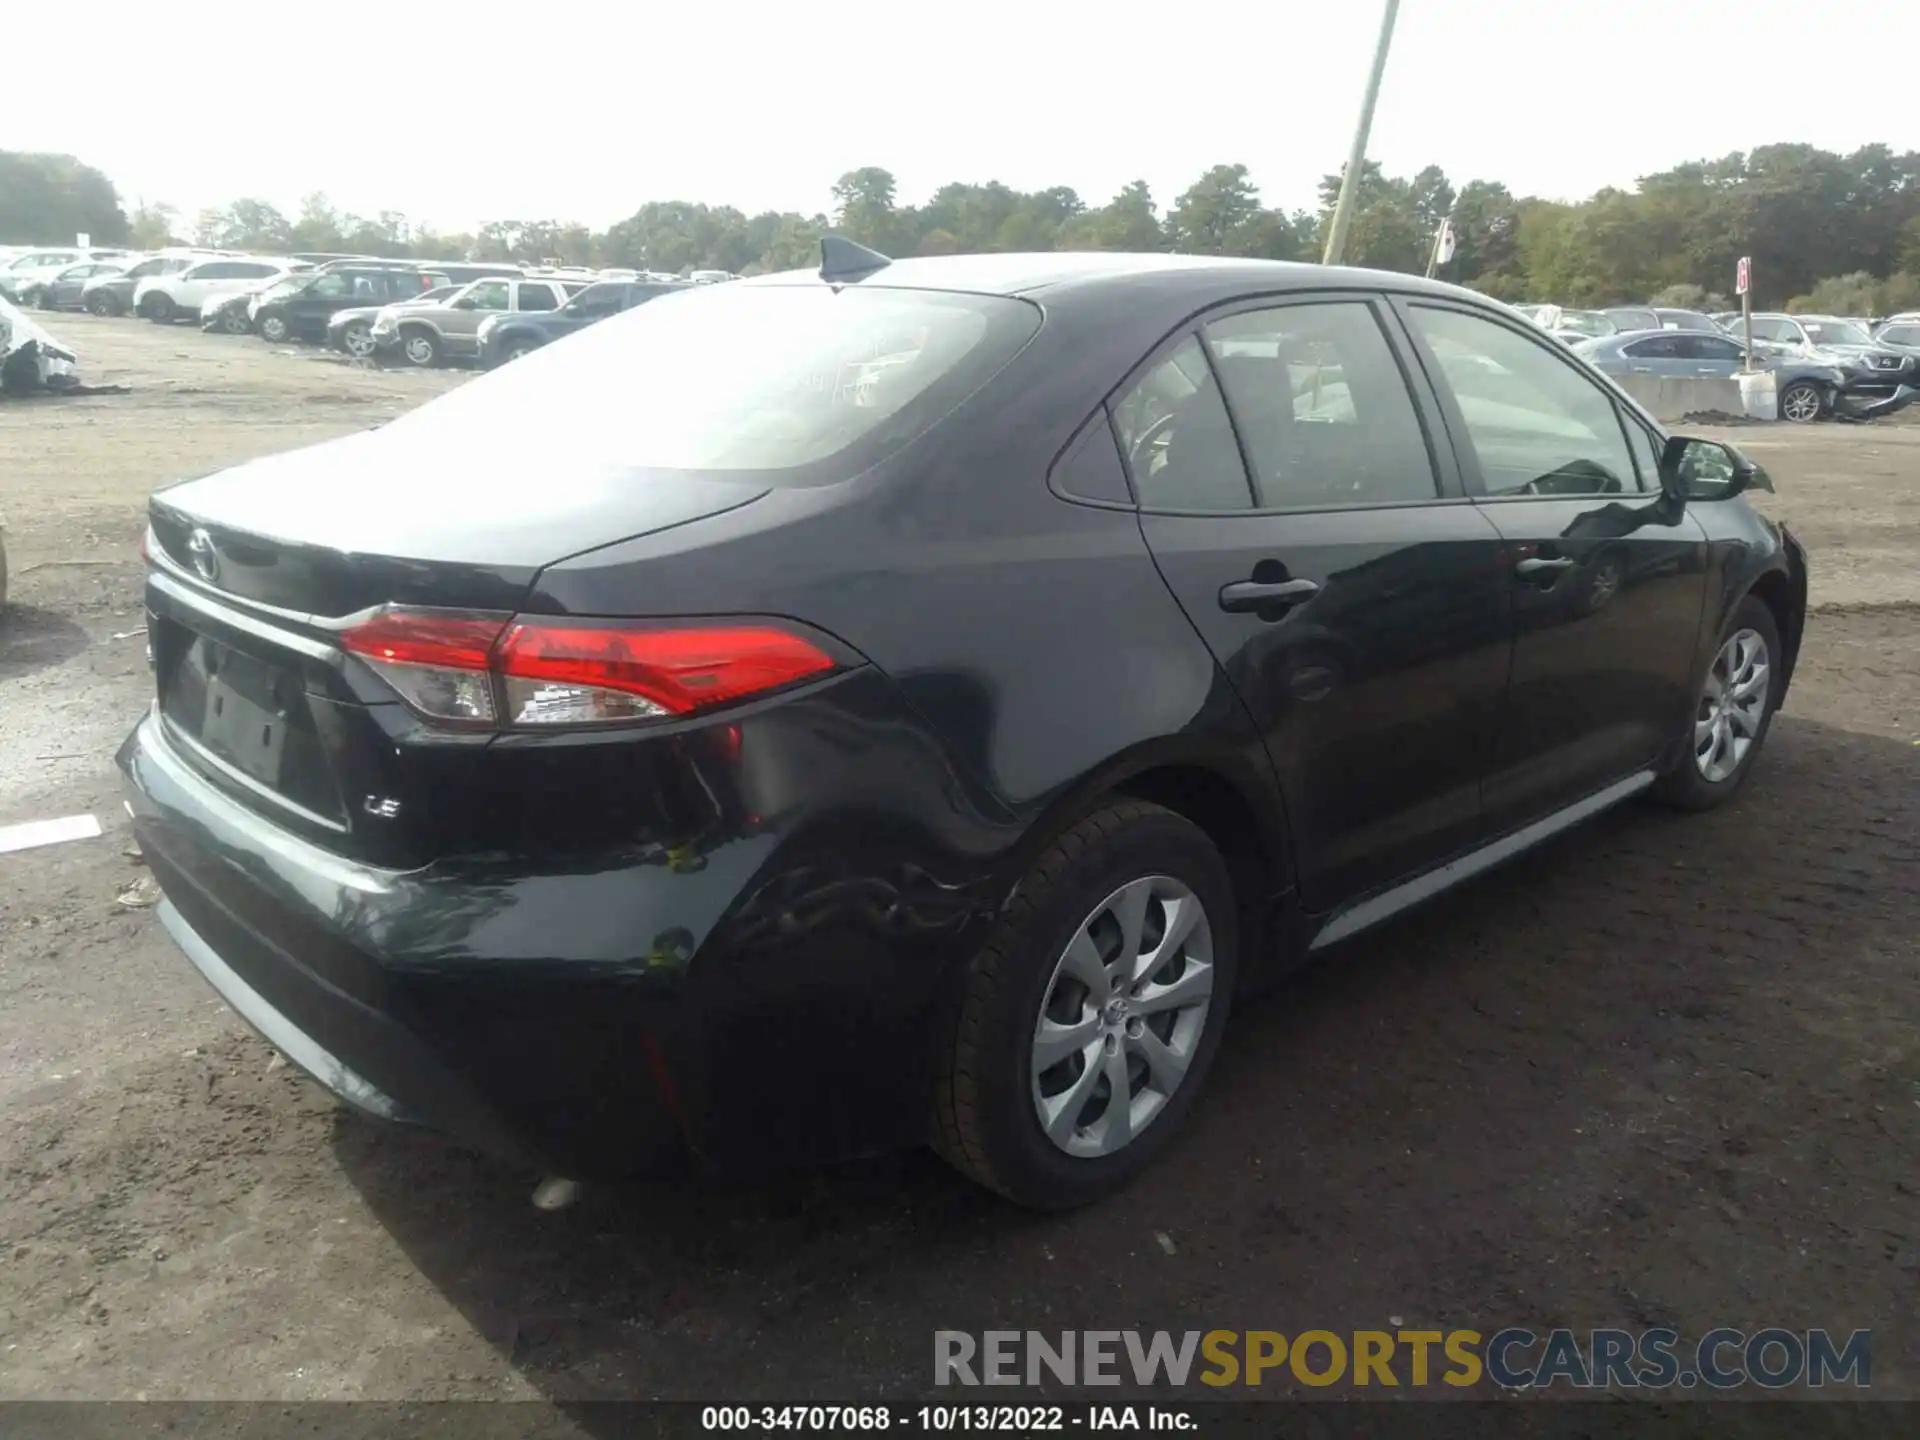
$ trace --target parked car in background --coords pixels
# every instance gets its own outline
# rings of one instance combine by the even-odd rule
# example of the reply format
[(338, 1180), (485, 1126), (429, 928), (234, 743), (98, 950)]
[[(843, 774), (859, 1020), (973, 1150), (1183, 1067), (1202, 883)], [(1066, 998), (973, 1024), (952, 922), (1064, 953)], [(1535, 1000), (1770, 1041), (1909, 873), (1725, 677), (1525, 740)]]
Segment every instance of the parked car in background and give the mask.
[(1616, 331), (1624, 333), (1633, 331), (1654, 330), (1662, 328), (1658, 313), (1654, 308), (1647, 307), (1619, 306), (1606, 308), (1601, 312), (1613, 325)]
[(1850, 387), (1865, 393), (1891, 394), (1901, 383), (1913, 383), (1917, 374), (1915, 357), (1901, 350), (1877, 343), (1864, 328), (1840, 317), (1813, 315), (1792, 315), (1772, 312), (1752, 316), (1752, 334), (1808, 359), (1834, 364), (1848, 374)]
[(410, 365), (433, 366), (452, 360), (471, 360), (479, 354), (478, 332), (482, 321), (492, 314), (557, 310), (568, 298), (586, 288), (588, 281), (547, 278), (493, 278), (474, 281), (445, 303), (424, 307), (389, 306), (380, 312), (370, 330), (377, 349), (397, 351)]
[(253, 334), (251, 306), (261, 292), (281, 282), (286, 276), (276, 275), (249, 281), (241, 288), (211, 295), (201, 305), (199, 319), (201, 330), (236, 335)]
[(359, 359), (370, 359), (376, 354), (377, 347), (372, 332), (373, 323), (385, 309), (403, 310), (444, 304), (466, 288), (465, 283), (436, 286), (408, 299), (385, 306), (356, 307), (335, 312), (329, 319), (325, 343), (329, 347)]
[(478, 279), (491, 278), (513, 278), (527, 273), (525, 267), (509, 262), (455, 262), (419, 261), (419, 268), (433, 279), (435, 285), (446, 284), (462, 285)]
[(196, 251), (164, 251), (131, 258), (132, 263), (119, 275), (96, 277), (85, 284), (82, 291), (82, 307), (89, 313), (100, 316), (116, 316), (128, 313), (132, 307), (132, 297), (140, 281), (152, 276), (175, 273), (203, 260), (218, 258), (215, 253)]
[(130, 253), (122, 248), (102, 247), (79, 248), (69, 247), (47, 247), (26, 250), (0, 265), (0, 296), (17, 302), (21, 301), (23, 289), (83, 261), (120, 260)]
[(250, 283), (294, 273), (295, 269), (310, 268), (305, 262), (269, 257), (225, 257), (197, 262), (177, 272), (155, 275), (138, 282), (132, 299), (135, 312), (156, 323), (169, 323), (184, 315), (197, 318), (206, 299), (245, 290)]
[(721, 283), (739, 278), (736, 274), (724, 270), (706, 269), (698, 269), (690, 272), (688, 278), (691, 283), (702, 284)]
[[(1631, 332), (1580, 342), (1573, 351), (1605, 374), (1617, 377), (1636, 374), (1681, 378), (1732, 379), (1743, 371), (1745, 360), (1744, 346), (1715, 327), (1686, 331)], [(1835, 365), (1756, 355), (1756, 366), (1775, 373), (1780, 418), (1796, 423), (1809, 423), (1831, 413), (1836, 396), (1848, 388), (1848, 376)]]
[(248, 304), (252, 330), (273, 344), (293, 340), (325, 342), (331, 317), (340, 310), (386, 304), (415, 298), (432, 287), (425, 271), (410, 265), (366, 265), (347, 261), (307, 274), (285, 277), (255, 295)]
[[(362, 1111), (449, 1132), (546, 1176), (591, 1179), (677, 1165), (765, 1171), (922, 1144), (1017, 1203), (1054, 1210), (1099, 1200), (1142, 1172), (1192, 1118), (1239, 997), (1274, 975), (1641, 794), (1699, 812), (1739, 797), (1793, 676), (1807, 610), (1805, 547), (1744, 498), (1766, 475), (1729, 445), (1665, 434), (1602, 377), (1496, 303), (1409, 275), (1161, 255), (835, 257), (819, 273), (766, 276), (641, 306), (367, 431), (158, 489), (145, 536), (155, 697), (117, 754), (135, 837), (164, 897), (157, 917), (190, 962), (277, 1051)], [(1345, 418), (1300, 423), (1297, 356), (1346, 387)], [(1777, 791), (1715, 829), (1754, 836), (1793, 821)]]
[(481, 322), (476, 335), (481, 366), (490, 369), (521, 357), (551, 341), (666, 294), (691, 288), (688, 282), (675, 282), (668, 284), (633, 281), (602, 281), (586, 287), (556, 310), (491, 314)]
[(21, 304), (35, 304), (40, 309), (52, 311), (80, 309), (85, 285), (91, 279), (116, 277), (125, 273), (128, 264), (117, 260), (86, 260), (67, 267), (39, 280), (23, 285), (19, 298)]
[(1883, 323), (1875, 332), (1873, 337), (1876, 345), (1901, 351), (1920, 358), (1920, 315), (1906, 320), (1897, 319)]
[(1655, 307), (1652, 312), (1658, 321), (1657, 328), (1713, 332), (1721, 329), (1716, 321), (1706, 313), (1679, 308)]
[(1603, 311), (1570, 309), (1552, 305), (1540, 306), (1532, 321), (1569, 346), (1585, 339), (1617, 333), (1617, 328)]

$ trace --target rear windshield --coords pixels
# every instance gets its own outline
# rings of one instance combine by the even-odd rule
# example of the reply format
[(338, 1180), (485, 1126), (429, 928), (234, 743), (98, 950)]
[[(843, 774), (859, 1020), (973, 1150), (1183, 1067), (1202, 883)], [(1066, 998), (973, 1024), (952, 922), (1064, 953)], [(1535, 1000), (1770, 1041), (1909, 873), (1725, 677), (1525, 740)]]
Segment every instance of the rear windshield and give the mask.
[(834, 475), (858, 474), (915, 437), (1004, 366), (1040, 327), (1038, 308), (1012, 298), (913, 290), (802, 284), (690, 287), (612, 317), (429, 403), (390, 426), (456, 425), (465, 439), (482, 438), (511, 448), (529, 428), (546, 434), (558, 454), (591, 464), (694, 472), (757, 472), (771, 482), (804, 483), (809, 469), (830, 463)]

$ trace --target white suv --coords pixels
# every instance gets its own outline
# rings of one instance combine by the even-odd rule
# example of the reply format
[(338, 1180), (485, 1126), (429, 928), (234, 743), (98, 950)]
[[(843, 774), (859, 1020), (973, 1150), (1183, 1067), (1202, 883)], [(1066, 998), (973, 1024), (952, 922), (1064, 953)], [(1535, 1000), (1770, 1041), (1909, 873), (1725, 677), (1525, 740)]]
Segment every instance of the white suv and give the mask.
[(150, 276), (140, 282), (133, 295), (134, 312), (157, 323), (169, 323), (184, 316), (197, 319), (207, 298), (238, 292), (255, 283), (310, 268), (301, 262), (263, 257), (234, 257), (204, 260), (172, 274)]

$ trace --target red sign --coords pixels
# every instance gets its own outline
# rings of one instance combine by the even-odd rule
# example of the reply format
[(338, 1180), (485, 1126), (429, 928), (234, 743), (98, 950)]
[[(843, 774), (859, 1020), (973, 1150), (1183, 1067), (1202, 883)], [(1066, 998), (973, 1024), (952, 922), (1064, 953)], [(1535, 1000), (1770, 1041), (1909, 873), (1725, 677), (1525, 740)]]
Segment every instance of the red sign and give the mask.
[(1749, 294), (1750, 286), (1751, 262), (1750, 257), (1742, 257), (1738, 260), (1736, 280), (1736, 294), (1743, 295)]

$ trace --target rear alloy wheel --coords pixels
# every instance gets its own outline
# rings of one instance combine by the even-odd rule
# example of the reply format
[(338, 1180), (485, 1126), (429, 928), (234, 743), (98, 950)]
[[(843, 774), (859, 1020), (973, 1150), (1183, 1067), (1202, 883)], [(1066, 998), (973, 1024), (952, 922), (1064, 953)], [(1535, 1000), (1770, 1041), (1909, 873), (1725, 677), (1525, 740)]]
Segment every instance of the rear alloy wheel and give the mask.
[(1747, 596), (1736, 609), (1697, 692), (1682, 760), (1660, 781), (1655, 793), (1669, 803), (1688, 810), (1709, 810), (1729, 800), (1744, 781), (1760, 751), (1778, 703), (1784, 653), (1773, 611), (1757, 597)]
[(100, 317), (110, 317), (119, 313), (111, 295), (104, 292), (97, 292), (86, 297), (85, 308), (90, 314)]
[(269, 310), (258, 317), (256, 327), (261, 337), (271, 343), (278, 344), (287, 342), (291, 335), (291, 328), (285, 316), (278, 312)]
[(1811, 423), (1819, 419), (1825, 408), (1824, 398), (1819, 387), (1811, 382), (1801, 381), (1789, 385), (1779, 396), (1779, 408), (1781, 417), (1789, 422), (1799, 424)]
[(429, 330), (418, 327), (402, 331), (402, 354), (408, 363), (417, 367), (425, 368), (435, 366), (440, 360), (441, 348), (438, 338)]
[(518, 340), (510, 343), (501, 353), (500, 363), (505, 364), (522, 359), (539, 347), (530, 341)]
[(348, 355), (357, 359), (367, 359), (373, 356), (376, 348), (369, 322), (357, 321), (346, 326), (340, 336), (341, 347)]
[(50, 312), (57, 311), (59, 307), (56, 302), (54, 293), (50, 286), (42, 286), (36, 293), (35, 297), (37, 305), (40, 310)]
[(225, 333), (232, 335), (244, 335), (252, 333), (252, 327), (244, 307), (230, 307), (222, 312), (220, 319), (220, 329)]
[(1233, 890), (1225, 864), (1207, 835), (1181, 815), (1144, 802), (1127, 800), (1094, 812), (1058, 838), (1035, 863), (965, 976), (936, 1069), (935, 1146), (964, 1173), (1027, 1207), (1056, 1210), (1089, 1203), (1121, 1187), (1154, 1160), (1195, 1102), (1226, 1022), (1234, 986), (1237, 942)]

